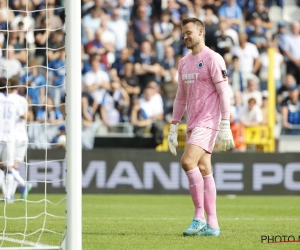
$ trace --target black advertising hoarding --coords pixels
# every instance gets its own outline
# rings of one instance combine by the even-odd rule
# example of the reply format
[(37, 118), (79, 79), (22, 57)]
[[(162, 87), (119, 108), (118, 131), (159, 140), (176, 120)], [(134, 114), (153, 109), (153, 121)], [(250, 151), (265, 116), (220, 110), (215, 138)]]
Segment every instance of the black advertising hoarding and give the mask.
[[(82, 179), (83, 193), (98, 194), (112, 193), (119, 194), (125, 193), (136, 194), (188, 194), (188, 184), (186, 176), (180, 166), (181, 151), (175, 158), (170, 152), (157, 152), (153, 150), (137, 149), (97, 149), (89, 151), (83, 151), (82, 164)], [(275, 195), (293, 195), (300, 194), (300, 153), (273, 154), (261, 153), (213, 153), (212, 158), (213, 170), (218, 192), (220, 194)], [(33, 192), (40, 193), (45, 192), (45, 175), (47, 181), (47, 193), (61, 193), (65, 192), (65, 173), (64, 152), (60, 150), (50, 150), (46, 151), (36, 150), (30, 150), (28, 153), (28, 163), (27, 179), (32, 182), (34, 187)], [(47, 155), (47, 163), (43, 162)], [(44, 174), (47, 168), (47, 175)], [(24, 177), (24, 172), (20, 171)], [(25, 169), (21, 167), (20, 170)]]

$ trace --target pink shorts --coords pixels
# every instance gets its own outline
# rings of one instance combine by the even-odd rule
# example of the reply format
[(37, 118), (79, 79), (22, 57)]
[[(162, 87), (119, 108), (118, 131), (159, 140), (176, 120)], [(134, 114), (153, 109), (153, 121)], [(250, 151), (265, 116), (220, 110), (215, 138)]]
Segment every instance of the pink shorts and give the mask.
[(187, 132), (186, 137), (186, 143), (188, 144), (192, 144), (200, 147), (204, 149), (207, 153), (211, 154), (213, 150), (215, 142), (218, 132), (218, 130), (216, 130), (204, 127), (196, 127), (191, 130)]

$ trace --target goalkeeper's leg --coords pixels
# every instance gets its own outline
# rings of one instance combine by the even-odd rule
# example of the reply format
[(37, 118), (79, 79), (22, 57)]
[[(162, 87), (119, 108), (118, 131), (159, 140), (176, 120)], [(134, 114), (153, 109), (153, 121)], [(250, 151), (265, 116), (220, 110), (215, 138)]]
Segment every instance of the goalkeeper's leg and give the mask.
[(211, 154), (206, 153), (200, 160), (198, 164), (198, 166), (203, 176), (204, 182), (204, 208), (206, 213), (207, 219), (207, 228), (203, 231), (198, 234), (199, 235), (204, 235), (219, 236), (220, 232), (220, 229), (218, 223), (216, 209), (216, 188), (214, 179), (211, 168)]
[(188, 144), (182, 157), (181, 161), (182, 167), (185, 171), (189, 182), (189, 188), (193, 203), (194, 203), (195, 210), (194, 214), (194, 218), (192, 222), (188, 228), (182, 233), (187, 236), (196, 235), (201, 230), (206, 227), (206, 223), (204, 213), (204, 192), (203, 179), (200, 171), (197, 164), (201, 156), (205, 154), (205, 152), (202, 148), (192, 144)]

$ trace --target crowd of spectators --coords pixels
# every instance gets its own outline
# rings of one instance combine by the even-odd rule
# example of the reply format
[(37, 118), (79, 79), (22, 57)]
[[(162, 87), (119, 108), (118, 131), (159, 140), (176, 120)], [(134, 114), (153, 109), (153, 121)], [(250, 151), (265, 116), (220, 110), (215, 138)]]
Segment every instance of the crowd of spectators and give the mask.
[[(267, 123), (268, 83), (268, 70), (270, 64), (267, 49), (275, 48), (273, 65), (276, 93), (276, 112), (282, 116), (283, 133), (290, 134), (300, 133), (295, 129), (300, 123), (300, 101), (299, 97), (300, 75), (300, 25), (298, 21), (287, 23), (283, 21), (276, 23), (270, 22), (269, 12), (273, 5), (283, 6), (283, 1), (259, 0), (82, 0), (82, 120), (83, 132), (91, 129), (95, 134), (99, 126), (105, 127), (107, 133), (119, 132), (119, 124), (131, 124), (137, 136), (146, 131), (150, 131), (154, 124), (168, 123), (171, 119), (173, 103), (177, 89), (178, 65), (180, 59), (188, 52), (182, 39), (180, 23), (182, 18), (195, 17), (203, 21), (206, 28), (206, 45), (221, 54), (226, 62), (232, 95), (232, 106), (231, 119), (237, 150), (245, 150), (243, 139), (243, 131), (244, 127)], [(0, 0), (0, 44), (1, 48), (0, 59), (0, 75), (5, 78), (18, 77), (21, 85), (27, 85), (26, 89), (20, 89), (20, 94), (28, 97), (32, 113), (30, 122), (47, 122), (46, 117), (59, 123), (64, 119), (65, 83), (65, 17), (63, 0)], [(53, 109), (48, 109), (48, 113), (42, 110), (45, 104)]]

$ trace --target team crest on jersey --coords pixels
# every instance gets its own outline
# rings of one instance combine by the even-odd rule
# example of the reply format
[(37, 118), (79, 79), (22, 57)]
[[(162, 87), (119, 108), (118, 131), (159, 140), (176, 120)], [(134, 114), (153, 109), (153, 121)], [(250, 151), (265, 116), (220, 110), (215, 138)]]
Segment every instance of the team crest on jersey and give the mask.
[(200, 70), (203, 66), (204, 65), (203, 60), (201, 60), (198, 65), (198, 67)]

